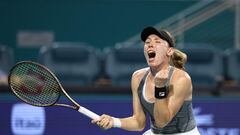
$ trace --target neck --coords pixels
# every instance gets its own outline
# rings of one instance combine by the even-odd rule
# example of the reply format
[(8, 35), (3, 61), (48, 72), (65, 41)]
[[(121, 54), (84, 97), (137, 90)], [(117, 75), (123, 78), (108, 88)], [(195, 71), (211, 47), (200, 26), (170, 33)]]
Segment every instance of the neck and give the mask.
[(159, 71), (168, 69), (169, 68), (169, 64), (162, 64), (156, 67), (150, 67), (150, 69), (152, 76), (155, 76)]

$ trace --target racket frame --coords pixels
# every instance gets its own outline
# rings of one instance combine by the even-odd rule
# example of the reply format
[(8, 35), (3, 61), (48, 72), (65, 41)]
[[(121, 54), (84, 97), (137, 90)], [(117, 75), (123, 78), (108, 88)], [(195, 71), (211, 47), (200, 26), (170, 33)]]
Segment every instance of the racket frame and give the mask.
[[(51, 70), (44, 66), (38, 63), (31, 61), (22, 61), (17, 63), (15, 64), (17, 65), (15, 65), (11, 68), (10, 73), (8, 77), (8, 80), (9, 86), (12, 91), (18, 98), (26, 103), (31, 105), (40, 107), (55, 106), (59, 106), (71, 108), (77, 110), (80, 108), (80, 105), (70, 97), (66, 91), (65, 91), (57, 77), (56, 77), (54, 73), (51, 72)], [(61, 95), (59, 94), (57, 99), (56, 100), (56, 101), (51, 104), (47, 105), (39, 105), (33, 104), (29, 102), (28, 102), (23, 98), (21, 98), (15, 91), (13, 87), (12, 89), (11, 83), (11, 79), (12, 73), (15, 68), (16, 67), (20, 65), (20, 64), (24, 64), (26, 63), (33, 64), (38, 66), (42, 68), (48, 72), (50, 73), (50, 74), (55, 80), (59, 86), (61, 90), (64, 94), (75, 106), (72, 106), (67, 104), (63, 104), (57, 103), (60, 98)]]
[[(22, 62), (18, 62), (10, 71), (10, 75), (9, 73), (8, 80), (9, 86), (10, 88), (17, 97), (21, 100), (28, 104), (35, 106), (41, 107), (54, 106), (58, 106), (70, 108), (78, 111), (79, 112), (92, 119), (99, 119), (100, 117), (100, 116), (84, 107), (80, 106), (76, 101), (72, 99), (64, 89), (61, 84), (60, 82), (53, 72), (49, 69), (43, 65), (40, 64), (32, 61), (20, 61)], [(42, 68), (51, 74), (53, 78), (57, 81), (57, 83), (59, 86), (64, 95), (74, 104), (74, 106), (66, 104), (61, 104), (56, 102), (59, 100), (59, 99), (61, 95), (59, 94), (57, 99), (56, 100), (56, 101), (49, 105), (40, 105), (32, 104), (28, 102), (23, 98), (20, 97), (14, 90), (11, 85), (11, 77), (13, 69), (17, 66), (25, 63), (29, 63), (35, 65), (36, 65)]]

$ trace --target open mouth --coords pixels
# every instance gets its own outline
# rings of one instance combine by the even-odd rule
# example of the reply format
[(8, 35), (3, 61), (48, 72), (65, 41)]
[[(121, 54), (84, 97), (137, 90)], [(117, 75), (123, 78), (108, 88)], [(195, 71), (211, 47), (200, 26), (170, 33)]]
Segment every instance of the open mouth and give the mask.
[(156, 54), (154, 51), (149, 51), (148, 53), (149, 59), (154, 58), (155, 58)]

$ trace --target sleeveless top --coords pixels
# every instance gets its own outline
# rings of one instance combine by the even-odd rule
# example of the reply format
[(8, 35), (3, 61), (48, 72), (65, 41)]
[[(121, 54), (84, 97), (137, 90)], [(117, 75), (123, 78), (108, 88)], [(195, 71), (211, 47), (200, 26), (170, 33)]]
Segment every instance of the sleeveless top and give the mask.
[[(150, 119), (151, 129), (153, 133), (158, 134), (166, 134), (181, 133), (189, 131), (195, 128), (196, 127), (196, 123), (193, 115), (192, 108), (192, 102), (191, 100), (187, 101), (185, 101), (180, 109), (173, 118), (165, 127), (161, 128), (156, 126), (154, 117), (153, 116), (154, 103), (151, 103), (145, 99), (144, 94), (146, 94), (142, 92), (146, 91), (144, 87), (146, 78), (149, 72), (149, 69), (145, 74), (139, 85), (138, 90), (138, 94), (140, 101), (141, 104), (144, 111), (145, 112), (146, 112), (150, 115)], [(172, 74), (173, 74), (174, 67), (170, 66), (170, 68), (167, 81), (166, 84), (167, 88), (168, 88)]]

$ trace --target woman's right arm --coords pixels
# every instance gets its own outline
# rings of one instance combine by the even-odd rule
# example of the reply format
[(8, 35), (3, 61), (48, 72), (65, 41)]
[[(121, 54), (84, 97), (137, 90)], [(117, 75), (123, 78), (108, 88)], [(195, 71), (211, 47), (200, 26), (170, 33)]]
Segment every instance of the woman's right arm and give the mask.
[[(138, 87), (140, 82), (142, 78), (144, 73), (145, 73), (144, 68), (133, 73), (131, 81), (131, 85), (133, 101), (133, 115), (129, 117), (124, 118), (120, 118), (117, 120), (120, 120), (120, 126), (119, 123), (117, 127), (130, 131), (140, 131), (144, 129), (146, 121), (146, 117), (139, 100), (138, 93)], [(104, 129), (108, 129), (113, 127), (114, 125), (114, 118), (108, 115), (104, 114), (99, 118), (101, 119), (97, 120), (93, 120), (92, 123), (96, 123), (99, 126)]]
[(146, 116), (143, 110), (139, 100), (138, 93), (138, 87), (140, 82), (142, 78), (144, 73), (146, 73), (142, 71), (144, 70), (139, 70), (135, 72), (134, 72), (132, 76), (131, 85), (133, 101), (133, 115), (130, 117), (120, 119), (121, 123), (121, 128), (126, 130), (133, 131), (140, 131), (144, 129), (146, 122)]

